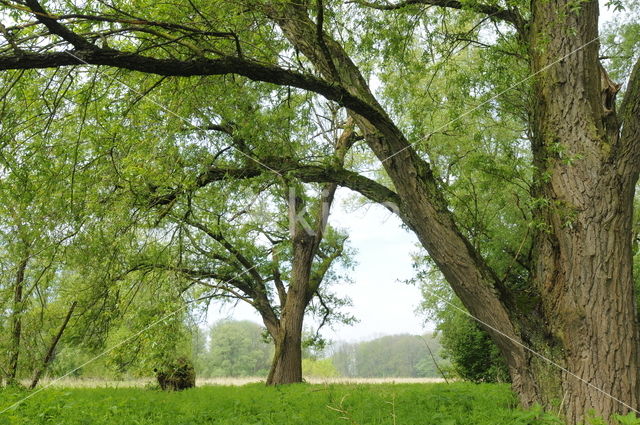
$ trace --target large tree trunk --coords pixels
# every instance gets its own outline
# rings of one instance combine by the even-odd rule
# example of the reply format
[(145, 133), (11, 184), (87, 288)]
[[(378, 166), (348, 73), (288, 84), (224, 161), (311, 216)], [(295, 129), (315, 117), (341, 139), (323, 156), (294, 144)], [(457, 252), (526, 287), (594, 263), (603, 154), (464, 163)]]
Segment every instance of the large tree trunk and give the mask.
[(295, 309), (290, 307), (283, 311), (281, 322), (277, 333), (274, 337), (275, 347), (275, 351), (270, 371), (267, 380), (267, 385), (278, 385), (302, 382), (302, 332), (304, 313), (304, 305), (297, 305)]
[(289, 284), (277, 329), (273, 336), (275, 344), (275, 352), (270, 372), (267, 381), (267, 385), (276, 385), (302, 382), (302, 333), (305, 310), (311, 299), (315, 290), (310, 288), (311, 282), (311, 271), (314, 257), (318, 249), (325, 223), (313, 223), (319, 225), (315, 232), (309, 227), (299, 220), (299, 213), (304, 210), (304, 204), (301, 198), (292, 192), (289, 200), (291, 235), (293, 248), (292, 269)]
[[(247, 2), (247, 6), (259, 8), (275, 21), (289, 41), (310, 60), (332, 87), (316, 79), (229, 57), (221, 61), (164, 62), (94, 47), (58, 22), (38, 13), (38, 19), (52, 32), (76, 47), (75, 53), (88, 62), (168, 75), (207, 75), (235, 73), (262, 81), (290, 84), (320, 93), (357, 112), (353, 117), (370, 148), (381, 161), (401, 200), (397, 213), (414, 232), (472, 315), (481, 320), (507, 360), (515, 388), (523, 403), (562, 401), (565, 415), (572, 424), (581, 420), (591, 407), (603, 416), (639, 407), (638, 334), (631, 268), (631, 224), (633, 192), (640, 166), (640, 65), (636, 65), (622, 108), (623, 127), (613, 109), (616, 86), (611, 84), (598, 63), (597, 23), (598, 3), (594, 0), (532, 0), (532, 20), (524, 25), (518, 15), (513, 17), (523, 42), (529, 41), (531, 69), (535, 78), (531, 112), (532, 150), (537, 171), (534, 194), (542, 205), (535, 213), (538, 232), (534, 237), (532, 285), (542, 303), (533, 311), (521, 311), (510, 292), (458, 228), (437, 178), (371, 93), (364, 78), (341, 46), (322, 31), (322, 1), (318, 1), (316, 23), (310, 20), (307, 0)], [(77, 59), (63, 53), (9, 55), (2, 63), (3, 69), (19, 69), (78, 64)], [(397, 3), (462, 7), (459, 2), (423, 1)], [(498, 19), (494, 6), (465, 5)], [(536, 358), (524, 346), (530, 347), (559, 365), (551, 366)], [(34, 11), (42, 10), (36, 1), (28, 1)]]
[(536, 195), (547, 200), (547, 206), (536, 213), (545, 226), (536, 236), (534, 243), (535, 259), (534, 282), (541, 295), (544, 317), (562, 355), (558, 360), (570, 371), (562, 375), (563, 411), (570, 423), (580, 422), (591, 408), (607, 419), (612, 414), (640, 406), (638, 331), (632, 272), (632, 210), (635, 184), (637, 179), (637, 138), (620, 136), (613, 100), (617, 87), (611, 83), (598, 61), (597, 23), (598, 5), (596, 1), (582, 2), (579, 11), (572, 11), (573, 2), (560, 0), (552, 3), (534, 2), (531, 42), (532, 72), (540, 73), (534, 87), (535, 102), (532, 120), (534, 134), (533, 149), (537, 168)]

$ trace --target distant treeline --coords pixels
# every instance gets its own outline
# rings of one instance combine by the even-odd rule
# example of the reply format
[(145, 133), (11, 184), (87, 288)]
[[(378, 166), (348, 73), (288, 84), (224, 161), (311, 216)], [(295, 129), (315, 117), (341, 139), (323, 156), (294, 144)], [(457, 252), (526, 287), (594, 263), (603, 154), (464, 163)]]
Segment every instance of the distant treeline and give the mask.
[(442, 367), (446, 366), (444, 361), (440, 356), (442, 348), (437, 338), (430, 334), (420, 335), (401, 334), (397, 335), (384, 336), (370, 341), (344, 344), (337, 346), (331, 358), (340, 375), (349, 377), (441, 377), (435, 362)]
[[(350, 377), (439, 377), (440, 373), (434, 363), (434, 358), (442, 368), (446, 362), (440, 358), (441, 346), (436, 338), (429, 334), (423, 335), (414, 335), (405, 334), (385, 336), (369, 341), (354, 343), (335, 343), (320, 351), (308, 348), (304, 350), (303, 372), (304, 376), (331, 377), (337, 376)], [(215, 324), (206, 332), (201, 332), (194, 344), (194, 361), (198, 376), (203, 378), (217, 377), (267, 376), (274, 345), (265, 338), (264, 329), (258, 324), (248, 321), (223, 321)]]

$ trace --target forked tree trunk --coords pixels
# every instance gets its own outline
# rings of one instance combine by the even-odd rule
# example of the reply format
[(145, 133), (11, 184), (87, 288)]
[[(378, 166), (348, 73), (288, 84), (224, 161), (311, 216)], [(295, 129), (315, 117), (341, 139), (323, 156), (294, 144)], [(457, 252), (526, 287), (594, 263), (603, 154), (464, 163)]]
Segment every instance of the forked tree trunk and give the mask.
[(312, 298), (314, 290), (310, 290), (311, 282), (311, 269), (321, 233), (313, 234), (299, 222), (296, 219), (298, 209), (302, 207), (297, 198), (290, 206), (292, 212), (291, 218), (293, 250), (292, 269), (291, 276), (285, 302), (275, 334), (271, 334), (275, 343), (275, 351), (271, 369), (267, 381), (267, 385), (276, 385), (302, 382), (302, 335), (304, 315), (307, 306)]
[[(315, 257), (319, 250), (326, 228), (330, 209), (334, 199), (337, 185), (332, 183), (324, 186), (316, 207), (316, 214), (311, 223), (305, 222), (307, 218), (299, 216), (304, 209), (303, 200), (295, 193), (289, 193), (289, 214), (290, 230), (293, 250), (292, 267), (288, 291), (280, 287), (282, 308), (280, 319), (277, 325), (265, 322), (275, 342), (275, 352), (270, 372), (267, 381), (267, 385), (298, 383), (303, 381), (302, 370), (302, 335), (304, 315), (307, 307), (317, 291), (330, 265), (343, 252), (339, 248), (332, 254), (325, 255), (316, 266), (316, 272), (312, 275)], [(335, 145), (335, 159), (341, 166), (353, 140), (352, 122), (349, 120)]]

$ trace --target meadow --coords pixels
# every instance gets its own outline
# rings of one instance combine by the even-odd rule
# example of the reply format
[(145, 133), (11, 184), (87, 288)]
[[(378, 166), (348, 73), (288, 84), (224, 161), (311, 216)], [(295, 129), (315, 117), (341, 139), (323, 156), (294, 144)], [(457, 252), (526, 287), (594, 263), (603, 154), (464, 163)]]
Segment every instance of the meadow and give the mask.
[[(487, 425), (491, 424), (538, 425), (562, 424), (557, 418), (538, 409), (518, 410), (516, 401), (508, 385), (455, 382), (450, 384), (301, 384), (279, 387), (267, 387), (259, 383), (236, 386), (205, 386), (180, 392), (162, 392), (152, 388), (49, 388), (35, 395), (16, 407), (0, 414), (0, 425), (37, 424), (94, 425), (193, 425), (206, 424), (229, 425), (327, 425), (332, 424), (363, 425), (428, 425)], [(0, 393), (0, 411), (30, 393), (5, 388)]]

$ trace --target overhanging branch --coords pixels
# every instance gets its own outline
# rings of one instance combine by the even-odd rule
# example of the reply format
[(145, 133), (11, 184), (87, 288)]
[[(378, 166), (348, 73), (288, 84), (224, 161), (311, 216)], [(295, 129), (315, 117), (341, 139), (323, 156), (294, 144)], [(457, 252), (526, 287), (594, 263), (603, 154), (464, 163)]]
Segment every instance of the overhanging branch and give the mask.
[(525, 21), (523, 17), (515, 10), (504, 9), (496, 6), (469, 2), (464, 4), (457, 0), (407, 0), (391, 4), (382, 4), (375, 2), (360, 0), (351, 1), (362, 6), (379, 10), (385, 10), (389, 11), (402, 9), (409, 6), (415, 5), (438, 6), (436, 7), (451, 8), (461, 10), (468, 10), (507, 22), (511, 23), (519, 30), (524, 29)]
[[(288, 174), (307, 183), (334, 183), (357, 192), (374, 202), (382, 204), (394, 213), (402, 214), (402, 203), (397, 193), (382, 184), (349, 170), (340, 167), (315, 165), (302, 165), (285, 158), (273, 158), (269, 159), (261, 158), (261, 162), (267, 164), (270, 169), (275, 170), (280, 174)], [(270, 171), (270, 170), (257, 166), (237, 167), (212, 166), (196, 178), (196, 187), (201, 188), (218, 181), (256, 178)], [(168, 194), (156, 198), (151, 201), (153, 205), (161, 205), (170, 203), (181, 194), (181, 190), (177, 189)]]
[(340, 85), (327, 82), (323, 79), (251, 60), (230, 56), (213, 59), (209, 58), (200, 58), (187, 60), (154, 58), (134, 53), (94, 47), (89, 49), (79, 49), (61, 52), (38, 53), (26, 52), (19, 54), (0, 56), (0, 70), (56, 68), (66, 66), (91, 65), (101, 65), (165, 76), (189, 77), (194, 76), (210, 76), (235, 74), (254, 80), (279, 85), (290, 86), (317, 93), (359, 114), (371, 121), (382, 134), (396, 135), (400, 132), (386, 114), (376, 106), (370, 104), (356, 96)]

